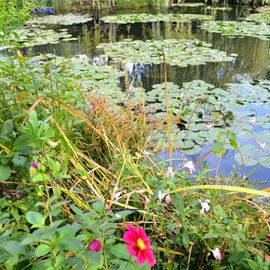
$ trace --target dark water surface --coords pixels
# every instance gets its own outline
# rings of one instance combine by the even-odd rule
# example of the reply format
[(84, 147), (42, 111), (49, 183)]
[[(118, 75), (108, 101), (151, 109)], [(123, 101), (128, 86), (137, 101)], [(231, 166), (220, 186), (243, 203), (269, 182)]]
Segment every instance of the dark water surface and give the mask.
[[(199, 79), (213, 84), (217, 87), (223, 86), (227, 83), (234, 82), (240, 82), (244, 80), (260, 79), (269, 78), (270, 68), (270, 59), (269, 55), (270, 41), (266, 41), (251, 37), (239, 38), (230, 38), (213, 33), (209, 33), (199, 28), (200, 23), (195, 21), (191, 23), (172, 23), (166, 22), (123, 24), (108, 24), (101, 22), (97, 16), (94, 21), (84, 25), (78, 25), (67, 28), (78, 40), (53, 45), (37, 46), (33, 48), (33, 54), (46, 53), (54, 53), (57, 55), (67, 57), (74, 57), (78, 55), (87, 55), (95, 63), (100, 64), (104, 64), (99, 57), (100, 51), (95, 48), (99, 43), (120, 41), (125, 39), (146, 40), (152, 39), (159, 40), (172, 38), (179, 39), (183, 38), (188, 39), (198, 39), (212, 44), (213, 48), (225, 51), (229, 54), (233, 53), (238, 55), (234, 62), (210, 63), (205, 65), (195, 66), (189, 66), (186, 68), (182, 68), (175, 66), (167, 66), (167, 80), (180, 86), (184, 82)], [(131, 81), (134, 77), (135, 84), (142, 84), (147, 91), (151, 89), (152, 85), (164, 82), (164, 78), (163, 65), (138, 65), (128, 68), (129, 78)], [(197, 7), (189, 8), (185, 7), (179, 8), (169, 11), (176, 13), (188, 13), (214, 15), (216, 20), (238, 20), (251, 12), (247, 7), (235, 6), (229, 11), (214, 11), (207, 8)], [(234, 151), (228, 151), (222, 159), (220, 165), (219, 172), (227, 176), (234, 171), (239, 175), (247, 175), (255, 167), (234, 168)], [(249, 178), (255, 180), (263, 180), (270, 183), (270, 170), (260, 166)], [(211, 154), (204, 159), (210, 164), (210, 168), (216, 168), (217, 164), (217, 158)], [(208, 145), (202, 148), (201, 153), (187, 158), (195, 161), (212, 147)], [(167, 10), (154, 10), (144, 9), (136, 12), (147, 13), (168, 12)], [(174, 152), (174, 158), (183, 158), (182, 152)], [(168, 159), (168, 153), (161, 153), (160, 158)], [(179, 161), (175, 161), (173, 165), (179, 164)], [(133, 10), (128, 13), (136, 13)], [(264, 114), (266, 112), (262, 111), (260, 113)], [(212, 175), (216, 172), (213, 170)], [(121, 14), (126, 13), (122, 11)]]

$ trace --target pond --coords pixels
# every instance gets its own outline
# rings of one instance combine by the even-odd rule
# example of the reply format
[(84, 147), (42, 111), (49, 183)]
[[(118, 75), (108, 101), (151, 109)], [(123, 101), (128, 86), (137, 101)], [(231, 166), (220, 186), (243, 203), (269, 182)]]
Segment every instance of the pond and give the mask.
[[(42, 21), (43, 29), (50, 29), (51, 40), (29, 40), (29, 35), (25, 39), (26, 45), (32, 47), (25, 52), (34, 55), (48, 53), (69, 58), (81, 59), (85, 64), (101, 66), (111, 65), (127, 73), (130, 93), (136, 102), (146, 101), (146, 110), (154, 117), (161, 118), (165, 116), (164, 81), (164, 69), (161, 48), (164, 48), (167, 64), (167, 74), (170, 112), (176, 117), (183, 101), (183, 110), (180, 121), (175, 125), (175, 146), (173, 166), (178, 166), (184, 158), (195, 161), (211, 149), (218, 133), (227, 130), (237, 133), (237, 139), (241, 152), (235, 150), (226, 143), (227, 152), (222, 158), (219, 165), (219, 173), (228, 176), (235, 174), (241, 177), (247, 176), (251, 180), (262, 181), (261, 186), (266, 186), (270, 181), (270, 124), (270, 60), (269, 56), (270, 42), (270, 17), (249, 16), (253, 11), (246, 7), (235, 6), (228, 8), (210, 8), (205, 6), (177, 7), (169, 11), (161, 9), (143, 9), (93, 16), (85, 14), (81, 21), (73, 17), (68, 17), (69, 24), (55, 18), (53, 22)], [(161, 142), (159, 159), (168, 159), (169, 155), (166, 151), (166, 140), (162, 131), (152, 138), (156, 142)], [(216, 174), (218, 158), (211, 153), (198, 165), (202, 167), (207, 161), (212, 177)], [(119, 86), (124, 90), (124, 79), (118, 79)], [(31, 22), (30, 28), (40, 20), (37, 18), (35, 22)], [(100, 89), (102, 93), (106, 96), (106, 90)]]

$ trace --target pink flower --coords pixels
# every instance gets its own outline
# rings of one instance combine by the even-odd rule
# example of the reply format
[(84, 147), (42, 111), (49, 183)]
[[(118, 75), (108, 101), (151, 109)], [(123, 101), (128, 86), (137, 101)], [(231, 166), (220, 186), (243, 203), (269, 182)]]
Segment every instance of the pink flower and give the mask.
[(213, 255), (217, 261), (221, 261), (222, 257), (221, 253), (219, 249), (220, 248), (216, 248), (213, 250), (211, 250)]
[(89, 245), (89, 250), (93, 252), (98, 252), (102, 249), (102, 245), (100, 241), (95, 239), (95, 240), (92, 241)]
[(39, 166), (40, 165), (36, 162), (32, 162), (30, 168), (35, 169), (37, 169)]
[(168, 206), (171, 202), (171, 198), (169, 194), (168, 194), (165, 199), (165, 202)]
[(150, 201), (150, 198), (147, 197), (144, 202), (146, 206)]
[(182, 165), (181, 168), (188, 168), (190, 173), (191, 174), (196, 171), (194, 162), (192, 161), (188, 161)]
[(127, 249), (131, 256), (136, 258), (139, 265), (143, 265), (146, 261), (148, 263), (150, 267), (153, 267), (155, 264), (154, 254), (151, 247), (151, 241), (150, 241), (142, 227), (135, 227), (131, 225), (127, 224), (126, 227), (128, 231), (124, 232), (123, 239), (124, 239), (126, 243)]

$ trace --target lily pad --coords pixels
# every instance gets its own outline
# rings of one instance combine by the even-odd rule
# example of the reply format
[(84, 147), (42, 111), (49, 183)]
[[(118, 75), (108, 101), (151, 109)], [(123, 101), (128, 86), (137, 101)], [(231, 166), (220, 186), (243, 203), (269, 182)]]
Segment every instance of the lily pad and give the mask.
[(119, 24), (134, 23), (159, 22), (161, 21), (166, 22), (185, 22), (198, 21), (213, 20), (213, 17), (209, 15), (195, 14), (147, 14), (142, 13), (138, 14), (130, 14), (120, 15), (106, 16), (101, 18), (101, 20), (107, 23), (117, 23)]
[(72, 13), (63, 15), (62, 14), (56, 15), (52, 15), (32, 18), (31, 20), (27, 21), (26, 25), (61, 25), (68, 26), (78, 24), (82, 24), (87, 23), (93, 20), (93, 18), (88, 15), (78, 14), (70, 14)]
[(184, 39), (180, 40), (173, 39), (161, 40), (163, 41), (153, 40), (143, 41), (139, 40), (133, 41), (124, 41), (112, 43), (104, 43), (96, 46), (104, 51), (103, 57), (110, 57), (112, 60), (126, 64), (131, 62), (135, 64), (138, 63), (150, 64), (155, 63), (159, 64), (163, 63), (162, 50), (163, 49), (166, 56), (167, 64), (180, 66), (181, 67), (186, 67), (189, 65), (202, 65), (208, 62), (215, 62), (232, 61), (234, 58), (221, 51), (211, 48), (211, 44), (206, 43), (198, 40), (188, 40)]
[(210, 21), (208, 22), (203, 22), (201, 26), (200, 27), (208, 32), (213, 33), (220, 33), (223, 35), (231, 37), (247, 37), (245, 36), (255, 37), (263, 40), (267, 40), (270, 39), (270, 27), (266, 27), (265, 25), (261, 24), (257, 24), (253, 22), (249, 22), (245, 21), (241, 22), (237, 21)]

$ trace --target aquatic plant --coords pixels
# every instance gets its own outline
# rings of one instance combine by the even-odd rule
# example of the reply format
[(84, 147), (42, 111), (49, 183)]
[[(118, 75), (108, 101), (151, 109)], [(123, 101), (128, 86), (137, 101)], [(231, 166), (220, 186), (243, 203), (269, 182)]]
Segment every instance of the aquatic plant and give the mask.
[(212, 21), (210, 22), (203, 22), (201, 26), (200, 27), (206, 31), (212, 33), (220, 33), (223, 35), (231, 37), (243, 37), (247, 36), (254, 37), (264, 40), (266, 40), (270, 39), (270, 29), (261, 24), (257, 24), (252, 22), (248, 22), (228, 21)]
[(167, 64), (172, 65), (176, 65), (182, 67), (186, 67), (189, 65), (199, 65), (204, 64), (207, 62), (213, 62), (232, 61), (233, 57), (229, 56), (224, 52), (211, 48), (211, 44), (206, 43), (198, 40), (186, 40), (166, 39), (168, 40), (157, 41), (159, 40), (145, 41), (138, 40), (134, 41), (125, 41), (100, 44), (96, 47), (102, 49), (105, 53), (100, 57), (110, 57), (113, 61), (123, 63), (123, 64), (130, 63), (159, 64), (163, 62), (163, 60), (161, 52), (163, 47), (167, 60)]
[(148, 14), (141, 13), (137, 14), (115, 15), (101, 17), (101, 20), (107, 23), (116, 23), (120, 24), (133, 23), (157, 22), (163, 21), (164, 22), (185, 22), (198, 21), (211, 20), (214, 18), (213, 17), (209, 15), (195, 14)]

